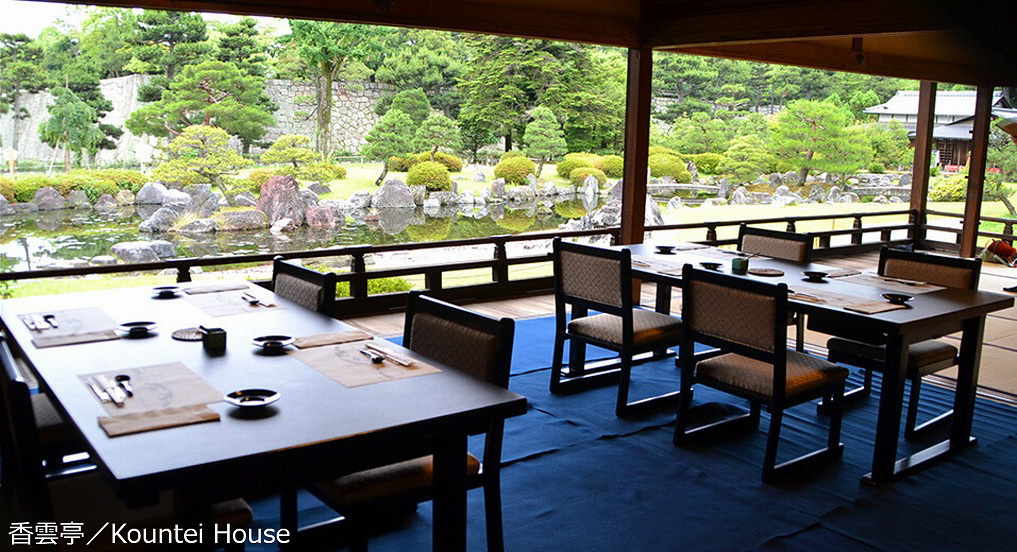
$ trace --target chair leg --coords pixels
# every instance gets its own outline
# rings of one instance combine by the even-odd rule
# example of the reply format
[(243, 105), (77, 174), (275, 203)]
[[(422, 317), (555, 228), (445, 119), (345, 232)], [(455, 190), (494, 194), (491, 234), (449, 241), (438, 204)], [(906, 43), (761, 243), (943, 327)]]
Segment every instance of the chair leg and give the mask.
[(569, 366), (569, 378), (583, 375), (585, 373), (586, 355), (586, 342), (579, 339), (570, 339)]
[(805, 352), (805, 331), (806, 333), (805, 315), (798, 313), (795, 318), (796, 322), (796, 350), (799, 352)]
[(828, 443), (827, 449), (831, 454), (836, 449), (840, 448), (840, 437), (842, 424), (844, 388), (842, 384), (831, 396), (832, 403), (832, 410), (830, 415)]
[(679, 405), (677, 411), (674, 436), (673, 441), (674, 445), (679, 446), (683, 444), (687, 441), (687, 433), (689, 410), (691, 404), (693, 392), (692, 377), (692, 369), (683, 367), (681, 371), (680, 382)]
[(771, 418), (768, 431), (767, 442), (764, 458), (762, 477), (763, 481), (769, 481), (773, 479), (775, 475), (775, 466), (783, 414), (783, 408), (771, 405)]
[(562, 377), (563, 362), (565, 334), (556, 331), (553, 356), (552, 372), (549, 389), (551, 393), (558, 393), (560, 389)]
[(500, 488), (500, 474), (496, 473), (491, 473), (484, 487), (485, 509), (485, 517), (487, 537), (488, 552), (504, 552), (504, 545), (502, 511)]
[[(871, 394), (872, 384), (872, 370), (868, 368), (864, 368), (863, 385), (844, 392), (842, 398), (845, 405), (849, 403), (854, 403), (866, 398)], [(817, 406), (817, 413), (821, 415), (827, 415), (832, 412), (832, 408), (828, 394)]]
[(621, 362), (619, 377), (618, 392), (616, 406), (616, 416), (623, 417), (630, 412), (627, 407), (632, 367), (632, 352), (629, 350), (623, 350), (620, 355), (620, 364)]
[(290, 535), (296, 536), (298, 532), (298, 518), (297, 489), (292, 487), (286, 487), (280, 495), (280, 528), (288, 530)]

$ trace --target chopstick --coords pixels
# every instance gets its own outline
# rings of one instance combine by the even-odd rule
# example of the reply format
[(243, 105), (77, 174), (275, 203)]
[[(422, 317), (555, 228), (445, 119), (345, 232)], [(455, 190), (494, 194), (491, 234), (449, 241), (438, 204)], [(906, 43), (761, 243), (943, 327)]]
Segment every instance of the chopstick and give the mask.
[(413, 360), (388, 350), (369, 343), (365, 343), (364, 347), (372, 351), (397, 364), (404, 366), (408, 366), (412, 364)]

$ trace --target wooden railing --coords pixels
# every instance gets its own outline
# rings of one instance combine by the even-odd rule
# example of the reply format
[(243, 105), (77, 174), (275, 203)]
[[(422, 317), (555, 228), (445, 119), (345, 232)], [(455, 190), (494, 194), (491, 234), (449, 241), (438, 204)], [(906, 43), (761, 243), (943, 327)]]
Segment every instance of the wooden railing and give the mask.
[[(448, 241), (378, 245), (358, 245), (292, 252), (237, 255), (208, 258), (187, 258), (156, 262), (0, 273), (0, 281), (175, 269), (178, 283), (191, 281), (191, 268), (269, 262), (275, 257), (310, 259), (333, 257), (349, 257), (350, 271), (337, 273), (337, 281), (350, 283), (350, 295), (336, 299), (336, 312), (345, 317), (377, 313), (399, 308), (405, 304), (406, 292), (368, 295), (368, 281), (373, 279), (423, 275), (424, 285), (432, 294), (450, 301), (471, 302), (553, 291), (553, 279), (550, 275), (513, 279), (508, 275), (511, 267), (550, 261), (549, 247), (539, 253), (509, 257), (507, 246), (514, 243), (548, 241), (555, 237), (576, 238), (607, 236), (613, 244), (618, 241), (620, 228), (609, 228), (580, 231), (551, 231)], [(910, 242), (913, 232), (914, 212), (907, 210), (886, 212), (782, 217), (745, 221), (751, 225), (782, 223), (788, 231), (796, 231), (797, 223), (849, 218), (855, 220), (851, 229), (811, 232), (816, 241), (816, 257), (852, 254), (877, 248), (884, 244), (901, 244)], [(491, 258), (368, 270), (368, 255), (435, 249), (474, 248), (478, 246), (493, 246)], [(664, 225), (646, 228), (647, 233), (680, 230), (704, 230), (703, 239), (691, 240), (717, 246), (736, 244), (736, 239), (718, 239), (717, 228), (736, 227), (743, 221), (719, 221), (713, 222)], [(472, 269), (490, 269), (490, 282), (445, 288), (443, 281), (447, 273)], [(865, 227), (863, 222), (867, 217), (909, 214), (909, 222)], [(893, 231), (906, 231), (905, 237), (892, 237)]]
[[(929, 246), (951, 250), (959, 250), (962, 230), (960, 227), (943, 226), (935, 221), (929, 222), (927, 221), (922, 225), (926, 236), (924, 243)], [(1004, 227), (1002, 232), (996, 232), (978, 231), (978, 236), (997, 239), (1013, 244), (1016, 237), (1014, 231), (1017, 219), (982, 216), (979, 219), (980, 223), (987, 222), (1001, 223)], [(932, 240), (927, 237), (930, 231), (947, 233), (955, 236), (953, 241)], [(927, 215), (955, 218), (963, 221), (964, 214), (927, 210)]]

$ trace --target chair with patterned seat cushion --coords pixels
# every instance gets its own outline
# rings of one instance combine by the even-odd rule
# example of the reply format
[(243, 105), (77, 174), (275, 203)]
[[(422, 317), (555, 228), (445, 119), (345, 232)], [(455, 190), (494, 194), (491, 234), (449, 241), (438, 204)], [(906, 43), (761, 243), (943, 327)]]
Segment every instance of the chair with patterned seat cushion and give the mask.
[[(555, 344), (550, 389), (551, 393), (569, 393), (597, 385), (618, 382), (617, 416), (627, 416), (661, 404), (673, 405), (678, 392), (628, 402), (634, 356), (661, 350), (679, 343), (682, 330), (681, 319), (669, 315), (634, 307), (630, 251), (608, 249), (563, 241), (556, 237), (553, 244), (556, 299), (556, 323)], [(607, 365), (586, 366), (586, 344), (591, 344), (620, 353), (618, 361)], [(564, 342), (570, 340), (570, 351), (568, 371), (563, 366)], [(571, 308), (571, 322), (568, 318), (567, 308)], [(590, 310), (600, 312), (590, 316)]]
[[(181, 521), (176, 517), (174, 501), (168, 492), (160, 493), (154, 502), (135, 507), (129, 505), (119, 498), (94, 465), (83, 463), (54, 467), (47, 464), (42, 456), (29, 386), (27, 379), (5, 343), (0, 340), (0, 360), (4, 399), (0, 430), (0, 442), (4, 443), (3, 458), (4, 470), (12, 476), (1, 485), (5, 522), (52, 523), (81, 523), (86, 534), (94, 533), (108, 523), (124, 524), (133, 529), (151, 529), (172, 528)], [(237, 499), (210, 505), (210, 520), (219, 526), (244, 527), (252, 522), (252, 510), (243, 500)], [(82, 539), (64, 549), (77, 550), (136, 550), (138, 545), (99, 539), (89, 543)], [(225, 547), (232, 550), (244, 550), (243, 543)]]
[[(878, 273), (887, 277), (926, 282), (935, 285), (976, 290), (980, 279), (981, 259), (969, 259), (889, 248), (884, 246), (880, 253)], [(913, 439), (948, 423), (952, 416), (952, 409), (916, 426), (922, 377), (956, 365), (959, 350), (954, 345), (933, 339), (913, 344), (909, 347), (906, 376), (911, 383), (904, 433), (906, 439)], [(843, 337), (832, 337), (827, 341), (828, 359), (832, 362), (853, 365), (864, 369), (863, 385), (850, 391), (845, 395), (851, 400), (864, 398), (870, 394), (873, 371), (882, 371), (885, 360), (885, 337), (859, 329)], [(829, 327), (817, 320), (810, 328), (833, 335), (844, 335), (846, 329)], [(821, 404), (820, 411), (826, 411)]]
[(322, 273), (293, 264), (279, 256), (274, 259), (273, 266), (273, 289), (274, 293), (293, 302), (312, 310), (331, 315), (334, 314), (336, 286), (337, 281), (335, 273)]
[[(771, 416), (762, 473), (763, 480), (768, 481), (798, 468), (839, 457), (844, 449), (839, 440), (841, 423), (840, 406), (847, 370), (817, 357), (787, 349), (787, 325), (782, 323), (787, 313), (787, 288), (785, 284), (774, 285), (709, 271), (701, 271), (687, 264), (683, 270), (683, 295), (682, 316), (685, 328), (677, 361), (681, 369), (681, 390), (674, 437), (675, 445), (683, 445), (694, 436), (748, 423), (752, 427), (758, 426), (761, 404), (768, 404)], [(833, 408), (826, 447), (776, 466), (778, 443), (785, 409), (819, 397), (832, 396)], [(749, 400), (749, 413), (689, 429), (689, 420), (695, 384), (708, 386)], [(697, 360), (693, 354), (695, 342), (719, 348), (723, 354), (703, 360)]]
[[(409, 294), (402, 345), (426, 358), (500, 387), (508, 388), (515, 322), (509, 318), (494, 319), (426, 296), (415, 290)], [(367, 550), (368, 526), (372, 521), (413, 507), (421, 501), (430, 500), (433, 477), (433, 456), (425, 456), (344, 476), (334, 480), (316, 483), (307, 490), (346, 519), (351, 550)], [(499, 420), (480, 430), (485, 434), (482, 461), (472, 454), (467, 454), (467, 484), (470, 489), (483, 487), (488, 548), (489, 552), (500, 552), (504, 549), (501, 507), (500, 474), (504, 420)], [(290, 492), (283, 494), (283, 526), (296, 530), (296, 495)], [(330, 522), (313, 526), (317, 531)]]
[[(807, 263), (811, 261), (813, 249), (813, 239), (810, 235), (751, 227), (743, 223), (739, 226), (738, 249), (744, 253), (762, 255), (768, 257), (802, 263)], [(796, 348), (799, 352), (804, 351), (805, 332), (806, 325), (804, 316), (791, 312), (788, 316), (788, 325), (796, 325)]]

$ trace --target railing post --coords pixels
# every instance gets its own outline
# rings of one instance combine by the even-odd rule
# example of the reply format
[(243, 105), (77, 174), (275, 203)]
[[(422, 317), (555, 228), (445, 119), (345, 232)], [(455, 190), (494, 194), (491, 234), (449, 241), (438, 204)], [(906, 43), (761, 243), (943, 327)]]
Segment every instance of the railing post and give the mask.
[[(1012, 222), (1005, 222), (1004, 225), (1004, 229), (1003, 233), (1009, 236), (1014, 236), (1014, 226)], [(1003, 241), (1009, 245), (1013, 244), (1013, 239), (1004, 239)]]
[(494, 282), (499, 283), (509, 282), (508, 270), (506, 242), (503, 240), (499, 240), (494, 243), (495, 248), (494, 255), (496, 263), (493, 267), (492, 272), (492, 278)]
[(352, 263), (351, 270), (356, 276), (350, 280), (350, 296), (354, 298), (366, 298), (368, 295), (368, 290), (366, 274), (366, 270), (365, 253), (361, 252), (352, 253)]
[(829, 248), (831, 244), (831, 236), (827, 235), (820, 235), (819, 238), (819, 245), (821, 249)]
[(707, 229), (706, 242), (712, 242), (717, 241), (717, 234), (716, 225), (707, 225)]
[(786, 232), (793, 233), (797, 232), (796, 227), (796, 223), (795, 219), (788, 219), (786, 228)]
[(863, 234), (861, 230), (862, 230), (862, 216), (854, 216), (853, 229), (857, 230), (852, 234), (851, 238), (851, 242), (854, 246), (862, 243)]
[(430, 291), (442, 290), (442, 279), (443, 271), (439, 269), (432, 269), (424, 272), (425, 282), (425, 288)]
[(185, 264), (176, 267), (177, 273), (176, 280), (178, 283), (191, 282), (190, 266)]

